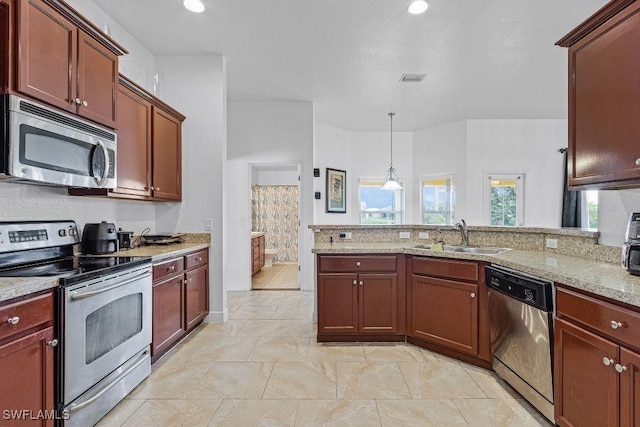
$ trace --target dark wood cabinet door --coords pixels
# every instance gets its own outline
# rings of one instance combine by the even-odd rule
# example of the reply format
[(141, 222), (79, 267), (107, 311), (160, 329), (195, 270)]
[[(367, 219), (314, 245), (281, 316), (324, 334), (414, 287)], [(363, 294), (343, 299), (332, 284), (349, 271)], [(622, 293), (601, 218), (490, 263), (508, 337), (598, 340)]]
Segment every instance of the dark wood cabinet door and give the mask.
[(411, 308), (410, 333), (415, 337), (446, 347), (474, 355), (478, 355), (478, 285), (423, 276), (413, 275), (411, 286)]
[(318, 274), (318, 334), (354, 334), (358, 332), (358, 295), (357, 274)]
[(78, 114), (86, 118), (112, 128), (116, 128), (116, 96), (118, 77), (118, 56), (82, 31), (78, 31), (78, 88), (76, 98), (78, 102)]
[(621, 347), (620, 352), (620, 370), (624, 369), (620, 376), (620, 426), (625, 427), (631, 427), (640, 426), (640, 354), (631, 351)]
[(2, 375), (2, 381), (0, 381), (0, 406), (3, 410), (14, 411), (22, 413), (22, 418), (16, 417), (9, 419), (3, 418), (1, 426), (53, 426), (54, 422), (52, 418), (54, 407), (54, 350), (48, 343), (53, 340), (53, 326), (10, 342), (0, 347), (0, 371)]
[(180, 275), (167, 279), (153, 285), (153, 310), (152, 333), (152, 355), (163, 352), (167, 349), (183, 335), (184, 329), (184, 324), (183, 281), (184, 275)]
[(71, 112), (76, 112), (75, 98), (77, 79), (76, 73), (77, 29), (73, 24), (40, 0), (18, 0), (19, 27), (17, 33), (19, 48), (17, 83), (18, 91), (52, 105)]
[(185, 325), (187, 330), (191, 330), (201, 322), (208, 315), (208, 266), (202, 266), (190, 271), (185, 274)]
[[(554, 355), (554, 401), (556, 422), (562, 426), (618, 426), (619, 378), (614, 366), (618, 359), (618, 346), (609, 341), (560, 319), (555, 319)], [(605, 359), (609, 365), (604, 364)]]
[(153, 184), (154, 188), (153, 193), (154, 197), (169, 200), (181, 201), (181, 169), (182, 165), (181, 156), (181, 121), (160, 109), (153, 107)]
[(369, 274), (364, 273), (358, 275), (358, 278), (359, 333), (385, 335), (397, 333), (398, 328), (397, 297), (397, 274)]
[(118, 128), (117, 151), (117, 187), (113, 192), (143, 196), (151, 196), (151, 104), (146, 100), (123, 85), (119, 85), (118, 94), (117, 124)]
[(569, 184), (574, 186), (594, 184), (600, 188), (624, 185), (624, 180), (640, 180), (640, 164), (635, 164), (640, 157), (640, 78), (640, 49), (636, 46), (640, 36), (640, 2), (636, 1), (613, 18), (569, 48)]

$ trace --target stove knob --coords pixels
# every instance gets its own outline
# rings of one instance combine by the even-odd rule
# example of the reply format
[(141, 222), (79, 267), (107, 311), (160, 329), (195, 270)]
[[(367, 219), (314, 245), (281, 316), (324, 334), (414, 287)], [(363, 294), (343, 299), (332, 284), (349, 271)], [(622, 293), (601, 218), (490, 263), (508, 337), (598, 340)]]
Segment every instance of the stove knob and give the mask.
[(75, 236), (77, 234), (77, 230), (73, 228), (70, 228), (68, 232), (69, 235), (71, 236)]
[(67, 233), (65, 229), (60, 229), (58, 232), (58, 233), (60, 237), (64, 237), (68, 234)]

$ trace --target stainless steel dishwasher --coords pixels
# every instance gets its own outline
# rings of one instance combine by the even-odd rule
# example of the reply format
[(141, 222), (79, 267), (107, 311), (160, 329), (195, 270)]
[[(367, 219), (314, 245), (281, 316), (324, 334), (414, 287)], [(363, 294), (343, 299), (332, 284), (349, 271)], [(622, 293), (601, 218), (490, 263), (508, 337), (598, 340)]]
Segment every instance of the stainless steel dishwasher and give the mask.
[(553, 282), (499, 266), (492, 265), (486, 268), (486, 282), (489, 289), (489, 312), (491, 347), (493, 356), (493, 368), (497, 373), (545, 416), (550, 420), (554, 421), (553, 392), (553, 334), (554, 286)]

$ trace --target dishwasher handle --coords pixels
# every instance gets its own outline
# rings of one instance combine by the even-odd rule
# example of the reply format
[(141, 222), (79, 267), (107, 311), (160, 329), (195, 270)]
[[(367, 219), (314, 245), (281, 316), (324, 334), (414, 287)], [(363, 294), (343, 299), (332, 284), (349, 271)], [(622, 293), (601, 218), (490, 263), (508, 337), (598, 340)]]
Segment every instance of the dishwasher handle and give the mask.
[(553, 293), (554, 285), (551, 281), (522, 274), (514, 271), (493, 267), (485, 267), (486, 282), (489, 289), (493, 289), (521, 302), (547, 312), (553, 312)]

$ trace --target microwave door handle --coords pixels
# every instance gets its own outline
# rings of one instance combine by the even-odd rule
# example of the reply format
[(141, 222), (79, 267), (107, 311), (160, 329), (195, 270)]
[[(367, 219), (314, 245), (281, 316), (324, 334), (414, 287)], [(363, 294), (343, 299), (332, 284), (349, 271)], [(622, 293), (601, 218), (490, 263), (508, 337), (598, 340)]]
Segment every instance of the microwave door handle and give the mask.
[(98, 140), (97, 143), (103, 151), (105, 160), (105, 166), (102, 177), (98, 180), (96, 177), (97, 183), (99, 187), (102, 187), (108, 176), (110, 171), (109, 168), (110, 168), (109, 155), (107, 148), (101, 140)]

